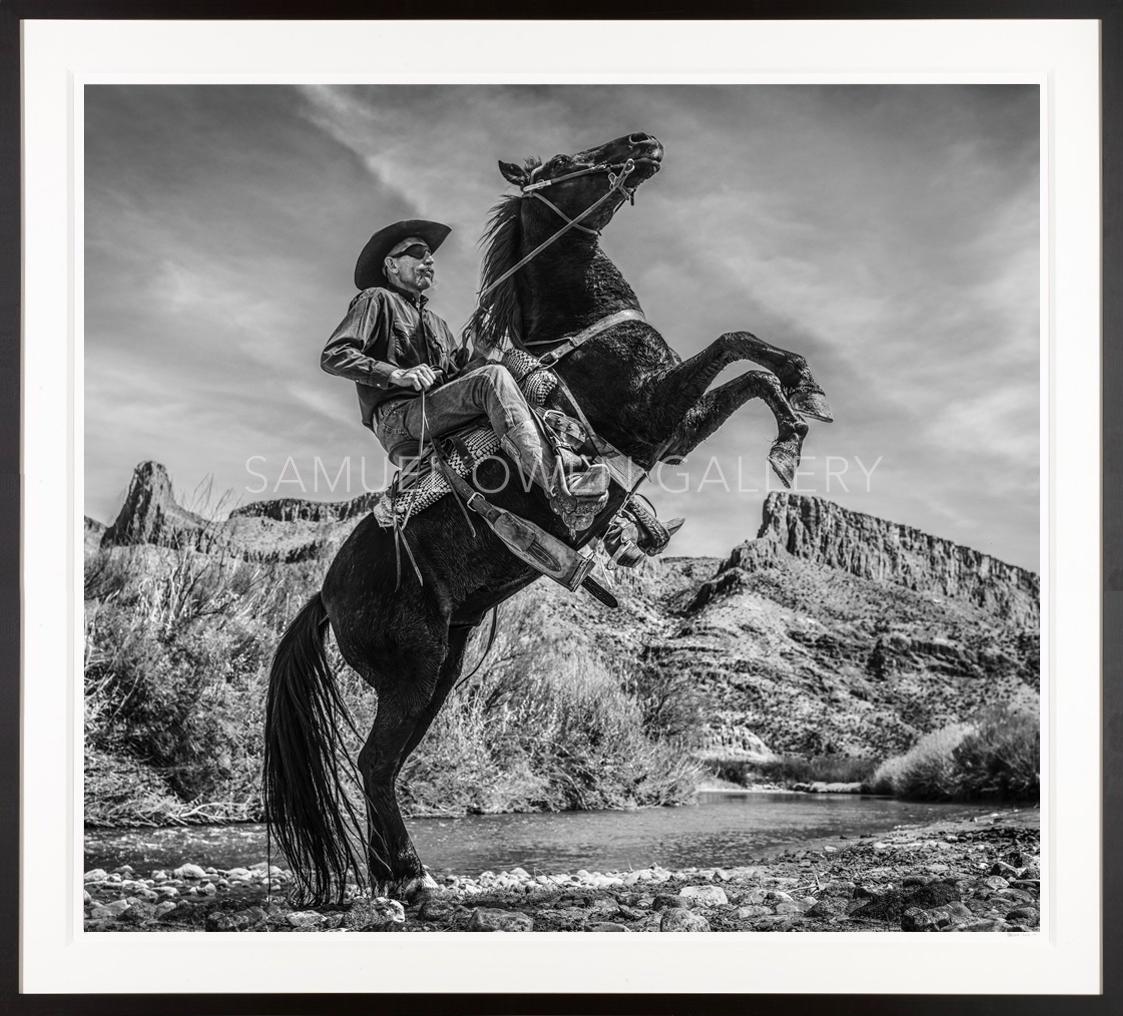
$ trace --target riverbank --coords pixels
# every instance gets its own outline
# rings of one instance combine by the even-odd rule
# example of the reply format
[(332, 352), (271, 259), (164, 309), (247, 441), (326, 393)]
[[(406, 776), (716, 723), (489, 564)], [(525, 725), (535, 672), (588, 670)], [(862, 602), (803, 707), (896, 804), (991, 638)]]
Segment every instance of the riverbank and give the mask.
[(268, 873), (264, 861), (250, 867), (221, 870), (190, 864), (144, 877), (126, 866), (114, 872), (86, 872), (85, 928), (89, 931), (589, 931), (634, 932), (683, 931), (956, 931), (1025, 932), (1038, 929), (1040, 890), (1038, 810), (1006, 810), (982, 816), (900, 828), (883, 835), (818, 839), (742, 867), (668, 870), (658, 867), (611, 873), (536, 874), (520, 869), (471, 877), (452, 875), (439, 879), (439, 889), (412, 901), (357, 898), (350, 907), (295, 910), (283, 901), (292, 876), (276, 865)]

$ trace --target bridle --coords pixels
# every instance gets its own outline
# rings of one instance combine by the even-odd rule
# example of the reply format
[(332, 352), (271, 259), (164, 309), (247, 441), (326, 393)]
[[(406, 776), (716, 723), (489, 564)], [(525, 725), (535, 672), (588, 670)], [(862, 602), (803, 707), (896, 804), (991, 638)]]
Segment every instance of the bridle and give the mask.
[[(596, 238), (600, 232), (580, 223), (607, 201), (619, 192), (625, 190), (627, 179), (636, 169), (635, 159), (630, 158), (622, 163), (599, 163), (553, 178), (527, 184), (521, 188), (523, 196), (529, 196), (542, 202), (564, 220), (565, 224), (558, 230), (478, 293), (477, 302), (478, 307), (485, 296), (572, 229), (577, 229)], [(553, 185), (579, 177), (606, 172), (609, 180), (609, 188), (604, 194), (572, 219), (555, 204), (541, 194), (541, 190)], [(634, 189), (625, 193), (634, 204)]]

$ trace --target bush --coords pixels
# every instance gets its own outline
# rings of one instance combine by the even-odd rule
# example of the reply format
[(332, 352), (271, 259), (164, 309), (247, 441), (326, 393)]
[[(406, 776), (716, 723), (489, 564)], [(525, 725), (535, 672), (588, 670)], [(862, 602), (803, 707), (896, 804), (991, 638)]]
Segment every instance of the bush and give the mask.
[(925, 735), (907, 752), (882, 763), (865, 785), (868, 792), (922, 800), (976, 800), (980, 799), (1031, 800), (1039, 796), (1039, 733), (1037, 715), (1027, 707), (1004, 703), (990, 708), (971, 722), (953, 724)]
[(673, 742), (653, 739), (645, 730), (643, 704), (627, 691), (628, 682), (588, 649), (545, 639), (545, 643), (534, 641), (499, 665), (487, 669), (451, 696), (416, 753), (405, 764), (401, 784), (406, 805), (415, 813), (595, 809), (681, 803), (692, 797), (700, 770)]
[(977, 728), (966, 736), (955, 751), (955, 762), (961, 774), (962, 793), (969, 798), (994, 798), (1018, 800), (1038, 799), (1040, 790), (1039, 780), (1040, 736), (1038, 716), (1028, 709), (998, 707), (984, 713), (977, 723)]

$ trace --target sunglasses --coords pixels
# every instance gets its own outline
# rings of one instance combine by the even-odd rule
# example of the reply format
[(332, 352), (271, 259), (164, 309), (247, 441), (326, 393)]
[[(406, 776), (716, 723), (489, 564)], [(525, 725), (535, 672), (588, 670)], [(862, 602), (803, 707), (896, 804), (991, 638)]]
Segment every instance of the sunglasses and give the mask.
[(431, 250), (425, 245), (420, 243), (416, 243), (409, 246), (403, 250), (389, 256), (396, 258), (407, 256), (420, 260), (431, 254)]

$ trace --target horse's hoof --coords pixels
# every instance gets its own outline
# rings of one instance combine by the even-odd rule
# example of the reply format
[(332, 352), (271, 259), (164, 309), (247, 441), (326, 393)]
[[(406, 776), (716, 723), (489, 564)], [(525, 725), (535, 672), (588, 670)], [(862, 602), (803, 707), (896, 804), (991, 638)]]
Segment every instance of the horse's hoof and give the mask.
[(393, 898), (409, 902), (425, 895), (439, 892), (440, 886), (427, 872), (419, 876), (400, 883)]
[(786, 488), (791, 487), (801, 460), (802, 442), (807, 429), (806, 425), (802, 425), (802, 433), (797, 432), (776, 440), (771, 447), (768, 460), (774, 471)]
[(833, 413), (825, 393), (817, 387), (794, 389), (787, 395), (793, 410), (802, 416), (825, 422), (833, 422)]

